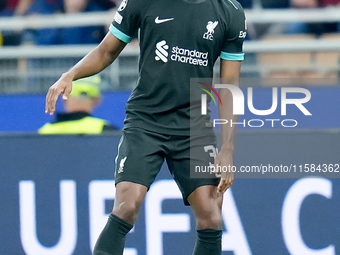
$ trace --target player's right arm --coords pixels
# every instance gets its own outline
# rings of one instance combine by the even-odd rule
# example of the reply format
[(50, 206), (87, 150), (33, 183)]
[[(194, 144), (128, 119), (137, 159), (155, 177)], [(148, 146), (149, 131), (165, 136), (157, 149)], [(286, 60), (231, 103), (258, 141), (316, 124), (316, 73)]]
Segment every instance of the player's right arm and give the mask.
[(57, 82), (50, 87), (46, 97), (46, 101), (45, 112), (52, 115), (55, 111), (56, 107), (56, 102), (61, 93), (63, 95), (63, 99), (67, 100), (72, 88), (72, 81), (99, 73), (101, 71), (111, 64), (117, 57), (123, 49), (127, 43), (131, 41), (132, 37), (139, 27), (141, 18), (141, 12), (145, 7), (145, 1), (139, 0), (123, 0), (114, 17), (114, 19), (110, 27), (110, 30), (101, 43), (93, 50), (88, 54), (69, 71), (63, 74)]
[(70, 70), (62, 75), (59, 80), (50, 87), (46, 96), (45, 113), (53, 114), (55, 112), (57, 99), (63, 93), (63, 99), (66, 101), (72, 89), (72, 81), (82, 78), (90, 76), (98, 73), (103, 70), (113, 62), (124, 48), (126, 43), (120, 40), (116, 37), (109, 31), (106, 36), (98, 46), (89, 53), (81, 60)]

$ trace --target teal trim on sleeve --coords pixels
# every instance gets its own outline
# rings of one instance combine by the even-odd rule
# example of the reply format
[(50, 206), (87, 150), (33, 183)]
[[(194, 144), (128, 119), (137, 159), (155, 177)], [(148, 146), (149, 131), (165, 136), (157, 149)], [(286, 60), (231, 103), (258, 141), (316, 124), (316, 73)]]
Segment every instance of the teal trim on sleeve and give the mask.
[(119, 30), (111, 24), (109, 29), (112, 34), (120, 40), (126, 43), (129, 43), (132, 39), (133, 38), (129, 36)]
[(244, 60), (244, 53), (231, 53), (221, 52), (220, 58), (225, 60), (236, 61), (240, 61)]

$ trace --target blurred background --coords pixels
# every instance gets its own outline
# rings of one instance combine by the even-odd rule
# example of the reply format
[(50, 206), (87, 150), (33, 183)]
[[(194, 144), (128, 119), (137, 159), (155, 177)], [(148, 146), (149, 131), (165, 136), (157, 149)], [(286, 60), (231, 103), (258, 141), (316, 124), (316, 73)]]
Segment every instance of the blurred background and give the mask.
[[(333, 255), (340, 254), (340, 219), (340, 184), (339, 180), (340, 130), (340, 0), (240, 0), (246, 11), (248, 29), (244, 49), (246, 55), (242, 67), (240, 87), (246, 96), (248, 86), (254, 89), (254, 108), (259, 109), (270, 109), (273, 89), (279, 86), (279, 95), (282, 88), (303, 87), (311, 93), (311, 99), (303, 105), (313, 114), (306, 117), (297, 107), (287, 106), (287, 116), (281, 116), (280, 107), (269, 117), (256, 116), (247, 110), (241, 120), (264, 119), (278, 119), (274, 126), (267, 122), (259, 128), (239, 124), (236, 140), (235, 166), (293, 166), (301, 175), (246, 178), (237, 179), (233, 187), (225, 194), (224, 215), (223, 255)], [(40, 136), (36, 134), (38, 129), (55, 118), (44, 113), (45, 95), (48, 89), (59, 77), (99, 43), (106, 33), (121, 0), (0, 0), (0, 230), (0, 255), (50, 255), (89, 254), (112, 206), (115, 194), (113, 177), (114, 163), (121, 131), (99, 136)], [(128, 235), (125, 255), (150, 255), (191, 254), (195, 235), (195, 222), (190, 208), (183, 207), (179, 193), (165, 166), (149, 192), (133, 232)], [(100, 74), (102, 101), (92, 114), (107, 120), (120, 130), (123, 126), (125, 104), (138, 78), (138, 41), (136, 39), (127, 46), (114, 63)], [(282, 119), (295, 119), (298, 124), (293, 128), (285, 128)], [(63, 111), (63, 104), (58, 100), (57, 111)], [(215, 71), (217, 77), (219, 64), (217, 61)], [(316, 170), (305, 172), (313, 165)], [(324, 165), (326, 171), (318, 170)], [(332, 170), (332, 176), (327, 175)]]
[[(118, 2), (111, 0), (1, 0), (0, 15), (0, 88), (1, 103), (0, 118), (6, 124), (0, 126), (0, 131), (34, 131), (51, 118), (43, 114), (43, 104), (42, 97), (53, 83), (67, 70), (98, 44), (105, 34), (114, 14)], [(246, 12), (248, 29), (244, 49), (246, 56), (242, 69), (241, 77), (247, 79), (259, 79), (241, 82), (241, 87), (249, 86), (263, 88), (275, 86), (299, 86), (338, 87), (340, 46), (340, 3), (336, 0), (241, 0)], [(124, 104), (135, 85), (138, 75), (138, 42), (136, 40), (127, 46), (118, 59), (111, 66), (101, 73), (102, 81), (100, 86), (104, 94), (103, 107), (99, 107), (95, 113), (110, 120), (116, 126), (121, 128), (124, 117)], [(114, 104), (115, 113), (105, 106), (105, 94), (111, 98), (110, 102), (117, 103), (117, 94), (121, 104)], [(25, 121), (17, 121), (17, 113)], [(216, 63), (216, 75), (219, 69)]]

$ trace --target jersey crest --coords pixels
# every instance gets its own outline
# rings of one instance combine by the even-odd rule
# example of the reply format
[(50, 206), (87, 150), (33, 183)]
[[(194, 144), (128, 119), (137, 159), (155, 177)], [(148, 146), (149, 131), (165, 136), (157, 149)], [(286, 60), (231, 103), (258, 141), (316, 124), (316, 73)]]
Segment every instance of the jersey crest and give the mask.
[(204, 33), (203, 38), (209, 40), (213, 40), (214, 29), (215, 29), (218, 24), (218, 21), (209, 21), (206, 27), (207, 31), (208, 32)]

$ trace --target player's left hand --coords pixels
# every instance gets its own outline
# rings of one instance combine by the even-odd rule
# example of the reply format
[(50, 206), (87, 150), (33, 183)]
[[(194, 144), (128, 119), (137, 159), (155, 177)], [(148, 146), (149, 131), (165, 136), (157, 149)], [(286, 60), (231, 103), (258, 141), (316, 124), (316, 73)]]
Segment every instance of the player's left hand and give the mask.
[(215, 168), (217, 165), (221, 167), (222, 170), (224, 165), (224, 169), (228, 169), (230, 171), (221, 171), (221, 178), (219, 184), (217, 188), (217, 192), (223, 194), (227, 189), (231, 187), (234, 181), (234, 174), (231, 170), (233, 165), (233, 152), (229, 150), (223, 150), (223, 147), (220, 152), (218, 154), (215, 159)]
[(57, 82), (56, 82), (50, 87), (46, 96), (45, 111), (45, 113), (50, 113), (48, 114), (53, 115), (56, 109), (56, 105), (58, 98), (62, 93), (63, 95), (63, 100), (68, 100), (68, 97), (71, 92), (72, 88), (72, 84), (73, 76), (65, 73), (61, 76)]

